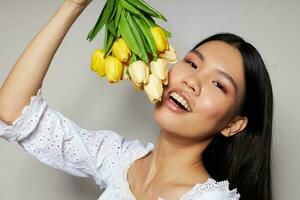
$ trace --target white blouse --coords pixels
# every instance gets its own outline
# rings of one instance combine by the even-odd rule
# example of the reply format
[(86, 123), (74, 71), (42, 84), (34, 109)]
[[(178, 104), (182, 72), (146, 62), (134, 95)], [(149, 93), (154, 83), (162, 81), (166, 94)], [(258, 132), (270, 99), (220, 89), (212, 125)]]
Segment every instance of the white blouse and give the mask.
[[(88, 130), (78, 126), (75, 122), (69, 119), (59, 112), (50, 107), (42, 96), (41, 87), (35, 96), (31, 97), (30, 103), (23, 108), (22, 113), (10, 126), (0, 120), (0, 137), (10, 141), (15, 141), (22, 146), (24, 150), (36, 157), (40, 161), (47, 165), (63, 171), (69, 174), (82, 177), (89, 177), (93, 179), (100, 189), (106, 188), (98, 200), (136, 200), (130, 188), (127, 178), (127, 171), (134, 161), (147, 155), (154, 147), (153, 143), (149, 142), (145, 148), (139, 140), (127, 140), (121, 135), (111, 130)], [(227, 180), (218, 182), (211, 178), (204, 183), (196, 183), (193, 188), (182, 196), (179, 200), (238, 200), (240, 196), (236, 189), (229, 190), (229, 184)], [(163, 200), (163, 198), (158, 199)]]

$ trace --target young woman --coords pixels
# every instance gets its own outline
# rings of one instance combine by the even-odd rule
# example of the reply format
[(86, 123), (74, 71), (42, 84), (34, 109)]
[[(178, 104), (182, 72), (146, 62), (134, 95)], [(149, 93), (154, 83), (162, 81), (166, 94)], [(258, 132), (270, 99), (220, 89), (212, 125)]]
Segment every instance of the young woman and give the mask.
[(10, 141), (16, 141), (28, 152), (44, 163), (55, 168), (76, 176), (92, 177), (99, 186), (105, 189), (99, 199), (105, 200), (130, 199), (146, 200), (157, 199), (229, 200), (271, 200), (270, 154), (272, 133), (273, 97), (270, 79), (261, 56), (253, 46), (234, 34), (224, 33), (214, 35), (197, 44), (181, 61), (173, 65), (169, 72), (169, 84), (165, 86), (162, 101), (155, 104), (154, 116), (161, 129), (155, 146), (151, 142), (145, 147), (137, 140), (127, 140), (121, 135), (111, 130), (103, 130), (93, 131), (82, 128), (59, 112), (49, 107), (41, 92), (42, 82), (52, 59), (63, 38), (75, 20), (90, 2), (85, 0), (65, 0), (52, 18), (30, 44), (15, 64), (0, 90), (0, 137)]

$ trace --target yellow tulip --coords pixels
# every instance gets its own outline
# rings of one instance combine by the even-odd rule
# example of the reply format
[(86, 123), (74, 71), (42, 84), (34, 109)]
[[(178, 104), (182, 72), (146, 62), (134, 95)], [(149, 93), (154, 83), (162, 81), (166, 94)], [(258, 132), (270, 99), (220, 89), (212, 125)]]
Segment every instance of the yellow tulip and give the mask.
[(167, 79), (168, 74), (168, 70), (167, 61), (165, 59), (159, 58), (158, 57), (157, 61), (154, 61), (154, 60), (150, 62), (150, 69), (151, 73), (155, 74), (158, 78), (162, 81), (166, 79)]
[(171, 45), (168, 46), (171, 47), (167, 50), (159, 54), (158, 57), (161, 58), (166, 59), (167, 62), (173, 64), (177, 62), (177, 58), (176, 51)]
[(123, 38), (120, 38), (118, 39), (113, 43), (112, 50), (112, 54), (122, 61), (123, 62), (129, 61), (128, 60), (131, 54), (131, 52)]
[(113, 56), (107, 56), (105, 59), (104, 66), (105, 64), (105, 70), (107, 79), (110, 83), (114, 83), (120, 81), (122, 76), (123, 70), (123, 66), (120, 60), (117, 58)]
[(149, 79), (149, 80), (148, 84), (144, 85), (144, 90), (147, 95), (149, 99), (152, 103), (157, 103), (155, 102), (161, 101), (162, 94), (163, 92), (163, 88), (161, 80), (154, 74), (150, 74)]
[(162, 52), (169, 48), (169, 46), (167, 38), (162, 28), (161, 28), (157, 26), (155, 27), (150, 28), (150, 30), (152, 34), (155, 41), (155, 42), (158, 52)]
[(99, 76), (105, 76), (104, 58), (104, 54), (105, 55), (103, 50), (97, 49), (96, 49), (93, 54), (92, 56), (90, 68), (92, 71), (97, 72)]
[(143, 83), (148, 83), (148, 80), (150, 71), (148, 66), (144, 62), (139, 60), (134, 62), (129, 65), (128, 69), (131, 80), (139, 87), (141, 87)]

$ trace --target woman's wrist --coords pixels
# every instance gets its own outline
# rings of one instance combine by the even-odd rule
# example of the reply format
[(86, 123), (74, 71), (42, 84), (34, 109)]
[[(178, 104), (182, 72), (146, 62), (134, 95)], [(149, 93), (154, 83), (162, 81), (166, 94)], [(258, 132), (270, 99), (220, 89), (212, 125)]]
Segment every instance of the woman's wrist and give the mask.
[(64, 0), (64, 3), (72, 9), (74, 9), (74, 11), (78, 11), (81, 12), (88, 6), (91, 1), (87, 1), (87, 2), (83, 4), (84, 3), (77, 3), (72, 0)]

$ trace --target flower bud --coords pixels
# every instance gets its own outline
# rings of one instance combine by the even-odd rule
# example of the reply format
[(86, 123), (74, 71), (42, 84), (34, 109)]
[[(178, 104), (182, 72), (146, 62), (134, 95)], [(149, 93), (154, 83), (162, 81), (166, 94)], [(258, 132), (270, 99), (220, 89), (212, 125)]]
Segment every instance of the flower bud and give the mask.
[(149, 79), (149, 80), (148, 84), (144, 85), (144, 90), (147, 95), (149, 99), (152, 103), (157, 103), (155, 102), (161, 101), (161, 97), (163, 92), (163, 88), (161, 80), (154, 74), (150, 74)]
[(137, 85), (140, 87), (143, 83), (147, 83), (149, 81), (147, 80), (149, 76), (149, 69), (145, 62), (139, 60), (134, 62), (129, 65), (128, 69), (130, 76), (131, 80)]
[(117, 57), (117, 58), (123, 62), (129, 61), (128, 60), (131, 54), (131, 52), (123, 38), (121, 38), (117, 39), (113, 44), (112, 49), (112, 54)]
[(168, 74), (168, 70), (167, 61), (164, 59), (158, 58), (157, 61), (154, 61), (154, 60), (150, 62), (150, 67), (151, 73), (155, 74), (158, 78), (162, 81), (166, 79), (167, 79)]
[(171, 45), (168, 46), (170, 47), (169, 50), (167, 50), (159, 54), (158, 57), (160, 58), (167, 59), (165, 60), (169, 63), (172, 63), (173, 64), (177, 62), (177, 58), (176, 51)]
[(104, 58), (104, 54), (105, 55), (103, 50), (97, 49), (96, 49), (93, 54), (92, 56), (90, 68), (92, 71), (97, 72), (99, 76), (105, 76)]
[(120, 60), (117, 58), (113, 56), (107, 56), (105, 59), (104, 66), (105, 64), (105, 70), (107, 79), (110, 83), (114, 83), (120, 81), (121, 78), (123, 73), (123, 66)]
[(167, 38), (162, 28), (161, 28), (157, 26), (155, 27), (150, 28), (150, 30), (152, 34), (155, 41), (158, 52), (162, 52), (166, 50), (169, 46)]

